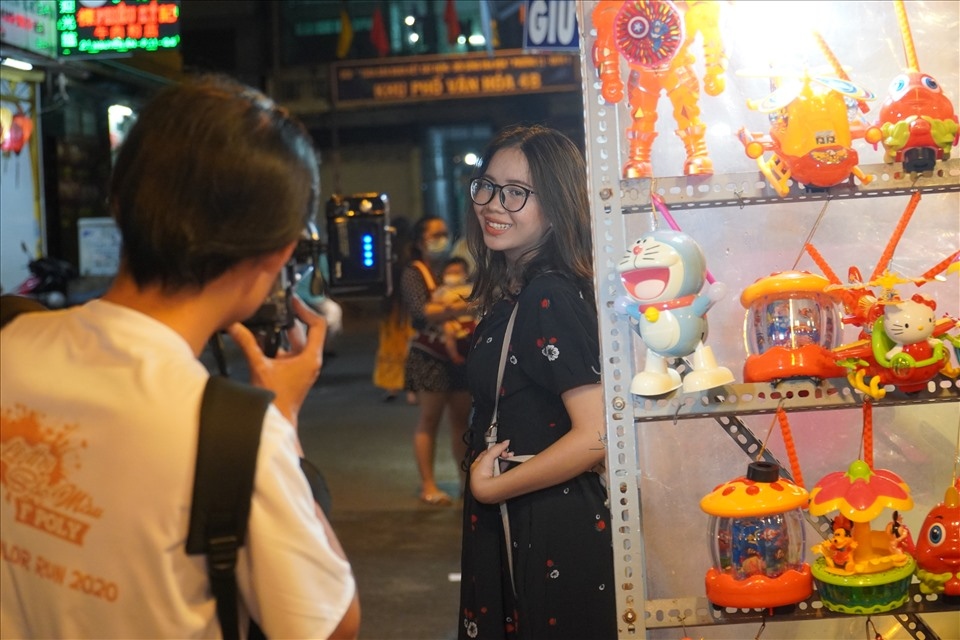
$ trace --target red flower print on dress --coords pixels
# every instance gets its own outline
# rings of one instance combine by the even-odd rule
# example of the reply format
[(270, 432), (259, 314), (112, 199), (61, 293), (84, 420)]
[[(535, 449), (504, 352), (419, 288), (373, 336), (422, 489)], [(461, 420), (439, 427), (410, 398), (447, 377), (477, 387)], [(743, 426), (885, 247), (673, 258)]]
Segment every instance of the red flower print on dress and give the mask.
[(547, 298), (543, 298), (540, 303), (541, 308), (544, 309), (548, 309), (550, 306), (550, 300)]

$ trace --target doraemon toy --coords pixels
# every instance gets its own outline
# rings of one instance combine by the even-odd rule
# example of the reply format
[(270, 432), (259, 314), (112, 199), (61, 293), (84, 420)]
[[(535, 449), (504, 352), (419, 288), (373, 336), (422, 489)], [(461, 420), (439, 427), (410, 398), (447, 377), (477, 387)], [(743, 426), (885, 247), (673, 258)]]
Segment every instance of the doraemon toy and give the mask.
[[(628, 250), (618, 266), (618, 272), (628, 295), (616, 299), (616, 311), (635, 320), (634, 326), (647, 348), (644, 370), (633, 377), (630, 392), (642, 396), (656, 396), (671, 392), (682, 385), (685, 391), (696, 391), (724, 385), (734, 381), (733, 374), (726, 368), (717, 366), (711, 350), (704, 344), (708, 331), (706, 312), (725, 294), (726, 286), (714, 282), (702, 293), (706, 272), (705, 258), (698, 244), (689, 236), (679, 231), (659, 230), (643, 234)], [(693, 354), (692, 369), (682, 380), (680, 374), (668, 365), (667, 359), (683, 358)]]

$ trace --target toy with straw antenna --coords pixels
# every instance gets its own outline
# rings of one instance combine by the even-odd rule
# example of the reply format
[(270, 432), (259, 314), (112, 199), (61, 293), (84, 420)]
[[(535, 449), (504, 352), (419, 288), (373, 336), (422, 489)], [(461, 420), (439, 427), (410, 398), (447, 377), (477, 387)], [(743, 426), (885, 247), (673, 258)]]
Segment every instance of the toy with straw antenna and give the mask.
[(953, 145), (957, 145), (960, 134), (957, 117), (954, 107), (943, 91), (936, 79), (920, 70), (913, 39), (903, 0), (895, 0), (894, 5), (902, 38), (908, 68), (891, 82), (888, 95), (880, 107), (877, 125), (882, 131), (881, 143), (885, 150), (884, 160), (889, 163), (902, 162), (906, 172), (927, 172), (933, 169), (937, 161), (949, 159)]
[[(880, 399), (886, 395), (886, 386), (893, 385), (908, 393), (919, 391), (939, 373), (954, 377), (957, 372), (950, 365), (949, 343), (957, 344), (958, 338), (947, 334), (960, 328), (957, 320), (949, 316), (936, 318), (936, 300), (921, 293), (902, 297), (895, 287), (911, 282), (920, 286), (947, 269), (960, 258), (960, 251), (954, 253), (918, 278), (903, 278), (886, 270), (901, 237), (921, 198), (920, 193), (915, 191), (870, 278), (864, 282), (858, 269), (850, 267), (848, 285), (843, 285), (813, 246), (808, 243), (805, 248), (831, 283), (823, 291), (834, 296), (843, 304), (846, 314), (842, 322), (861, 327), (860, 339), (854, 343), (838, 346), (833, 352), (838, 364), (848, 369), (847, 379), (853, 387), (873, 398)], [(875, 287), (881, 290), (878, 296)]]
[(952, 480), (945, 492), (943, 501), (932, 508), (928, 513), (918, 534), (914, 553), (917, 563), (916, 575), (920, 583), (920, 592), (926, 594), (936, 593), (960, 602), (960, 477), (957, 472), (960, 467), (960, 425), (958, 425)]
[(927, 515), (917, 537), (915, 556), (918, 565), (916, 573), (922, 593), (941, 593), (949, 597), (960, 598), (960, 494), (955, 480), (955, 484), (947, 488), (944, 495), (944, 500), (933, 508)]
[[(817, 40), (834, 69), (834, 76), (814, 74), (808, 70), (802, 73), (774, 72), (759, 74), (771, 78), (776, 89), (763, 99), (746, 101), (750, 109), (769, 114), (770, 125), (769, 136), (742, 128), (738, 134), (747, 156), (756, 160), (758, 167), (773, 189), (781, 196), (788, 195), (790, 179), (809, 188), (829, 188), (856, 176), (863, 184), (873, 180), (858, 167), (859, 155), (852, 145), (854, 138), (864, 138), (875, 145), (880, 139), (880, 130), (867, 124), (858, 118), (851, 122), (847, 104), (848, 99), (862, 103), (875, 98), (874, 94), (851, 81), (818, 35)], [(749, 71), (740, 75), (755, 75)]]

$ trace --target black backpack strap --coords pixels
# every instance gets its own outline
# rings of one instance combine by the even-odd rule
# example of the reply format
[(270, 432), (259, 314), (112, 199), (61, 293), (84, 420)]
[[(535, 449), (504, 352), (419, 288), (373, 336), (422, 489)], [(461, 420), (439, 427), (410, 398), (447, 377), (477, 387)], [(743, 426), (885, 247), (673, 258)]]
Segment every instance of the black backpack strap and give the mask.
[(272, 392), (237, 382), (221, 376), (211, 376), (205, 388), (201, 405), (198, 447), (189, 530), (186, 546), (187, 554), (206, 554), (208, 572), (212, 591), (217, 602), (217, 613), (224, 639), (239, 638), (237, 599), (238, 595), (235, 572), (238, 548), (244, 546), (252, 495), (257, 456), (264, 414), (274, 396)]
[(48, 309), (35, 299), (13, 294), (0, 295), (0, 329), (21, 314), (37, 311), (45, 311)]

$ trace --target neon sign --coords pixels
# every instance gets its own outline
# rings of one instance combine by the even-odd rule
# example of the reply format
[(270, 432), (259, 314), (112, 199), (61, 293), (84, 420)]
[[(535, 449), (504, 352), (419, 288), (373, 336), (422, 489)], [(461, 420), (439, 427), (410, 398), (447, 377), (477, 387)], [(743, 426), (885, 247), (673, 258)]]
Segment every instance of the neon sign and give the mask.
[(1, 0), (0, 5), (0, 42), (18, 47), (27, 51), (52, 58), (56, 56), (55, 43), (56, 39), (55, 20), (55, 6), (53, 1), (23, 0)]
[(110, 54), (124, 54), (139, 50), (150, 51), (175, 49), (180, 43), (179, 26), (180, 0), (57, 0), (58, 54), (63, 57), (83, 57)]

